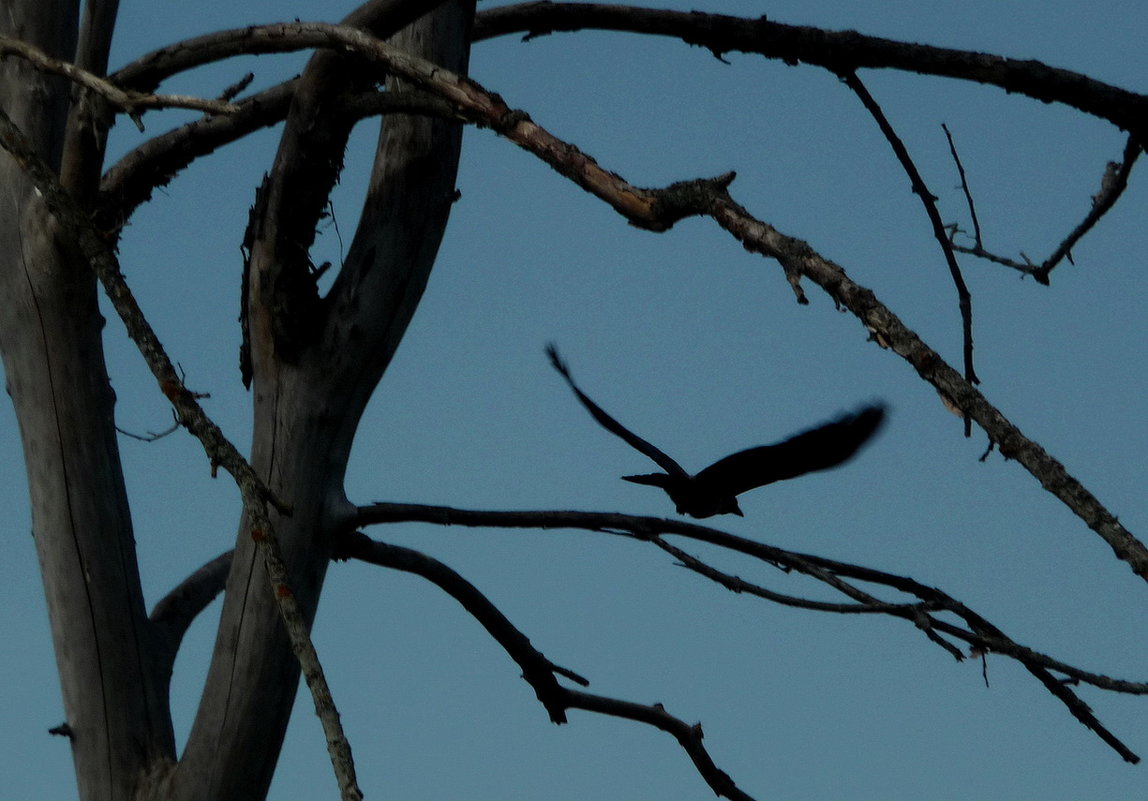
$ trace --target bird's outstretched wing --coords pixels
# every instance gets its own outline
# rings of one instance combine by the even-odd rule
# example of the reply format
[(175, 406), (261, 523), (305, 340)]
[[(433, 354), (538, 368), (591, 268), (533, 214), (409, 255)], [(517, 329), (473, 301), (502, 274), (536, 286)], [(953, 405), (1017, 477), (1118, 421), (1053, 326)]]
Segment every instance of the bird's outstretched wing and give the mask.
[(684, 477), (688, 475), (680, 465), (665, 453), (624, 427), (602, 409), (579, 389), (573, 380), (567, 366), (558, 353), (554, 344), (550, 343), (546, 347), (546, 351), (554, 368), (560, 373), (582, 404), (600, 425), (649, 458), (670, 475)]
[(836, 466), (848, 460), (877, 431), (885, 417), (885, 405), (874, 404), (815, 428), (805, 431), (777, 444), (752, 448), (727, 456), (698, 473), (694, 480), (700, 489), (715, 490), (734, 496), (763, 485)]

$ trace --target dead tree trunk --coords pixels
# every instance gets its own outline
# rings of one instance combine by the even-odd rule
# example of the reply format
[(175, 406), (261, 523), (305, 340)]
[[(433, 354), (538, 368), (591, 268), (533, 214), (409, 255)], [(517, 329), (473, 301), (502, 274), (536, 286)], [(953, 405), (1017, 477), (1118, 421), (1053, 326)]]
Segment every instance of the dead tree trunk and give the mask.
[[(114, 398), (104, 363), (95, 278), (12, 158), (0, 156), (0, 294), (0, 347), (20, 426), (30, 485), (34, 533), (43, 575), (79, 785), (83, 801), (143, 798), (251, 800), (266, 796), (300, 676), (247, 521), (241, 521), (216, 647), (198, 714), (183, 756), (176, 758), (158, 637), (144, 607), (113, 417)], [(254, 423), (250, 461), (268, 486), (291, 506), (291, 513), (273, 519), (297, 598), (308, 622), (314, 617), (329, 557), (332, 517), (346, 509), (343, 478), (356, 426), (422, 295), (451, 206), (461, 138), (461, 125), (393, 114), (383, 126), (368, 199), (349, 255), (332, 290), (320, 299), (307, 255), (354, 120), (339, 107), (344, 94), (383, 78), (362, 65), (328, 53), (314, 58), (297, 93), (278, 156), (252, 214), (245, 302)], [(66, 83), (15, 59), (0, 62), (0, 103), (81, 202), (94, 196), (103, 162), (100, 106)], [(20, 0), (8, 6), (0, 31), (103, 75), (115, 4), (88, 3), (83, 29), (60, 22), (79, 19), (75, 0)], [(474, 0), (453, 0), (395, 36), (394, 43), (465, 74)], [(429, 4), (410, 0), (376, 0), (347, 21), (386, 36), (415, 19)]]
[[(138, 777), (154, 760), (173, 754), (174, 746), (165, 690), (156, 676), (152, 638), (144, 606), (113, 419), (114, 396), (106, 373), (101, 339), (104, 322), (98, 310), (95, 275), (64, 238), (19, 166), (10, 158), (0, 158), (3, 213), (0, 222), (0, 341), (9, 389), (19, 421), (28, 476), (34, 538), (41, 567), (80, 793), (85, 801), (128, 798)], [(0, 62), (0, 103), (38, 147), (41, 156), (57, 167), (68, 161), (75, 168), (69, 189), (79, 196), (91, 191), (99, 177), (83, 181), (82, 153), (66, 154), (87, 132), (78, 128), (70, 83), (43, 75), (22, 61)], [(75, 1), (9, 3), (0, 23), (5, 33), (32, 42), (52, 54), (102, 72), (104, 48), (92, 44), (106, 34), (89, 14), (78, 44)]]

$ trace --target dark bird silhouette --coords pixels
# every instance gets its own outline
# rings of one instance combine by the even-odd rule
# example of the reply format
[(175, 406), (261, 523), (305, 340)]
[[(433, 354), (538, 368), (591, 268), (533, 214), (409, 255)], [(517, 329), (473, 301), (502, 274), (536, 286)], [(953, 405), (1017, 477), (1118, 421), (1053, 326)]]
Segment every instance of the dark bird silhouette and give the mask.
[(735, 496), (763, 485), (840, 465), (856, 453), (877, 431), (885, 417), (885, 406), (880, 404), (866, 405), (854, 412), (774, 444), (747, 449), (723, 458), (694, 475), (690, 475), (673, 459), (656, 447), (625, 428), (582, 392), (573, 380), (567, 366), (551, 343), (546, 349), (551, 362), (595, 420), (606, 429), (652, 460), (666, 472), (622, 477), (626, 481), (659, 487), (669, 495), (679, 513), (697, 518), (704, 518), (719, 514), (742, 515)]

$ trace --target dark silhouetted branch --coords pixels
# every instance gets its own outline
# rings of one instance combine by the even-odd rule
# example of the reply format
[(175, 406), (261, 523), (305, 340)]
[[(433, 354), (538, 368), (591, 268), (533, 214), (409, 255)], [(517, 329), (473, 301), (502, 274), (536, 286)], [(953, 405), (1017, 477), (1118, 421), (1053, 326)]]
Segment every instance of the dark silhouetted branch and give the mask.
[(661, 704), (645, 705), (596, 695), (575, 690), (565, 689), (567, 706), (644, 723), (671, 734), (688, 754), (700, 774), (716, 795), (738, 801), (753, 801), (752, 797), (739, 789), (729, 775), (717, 767), (702, 744), (704, 734), (700, 723), (691, 725), (669, 714)]
[(453, 597), (481, 624), (523, 670), (523, 678), (530, 684), (554, 723), (561, 724), (567, 722), (566, 710), (581, 709), (645, 723), (672, 734), (687, 753), (702, 777), (716, 794), (737, 801), (752, 801), (752, 797), (739, 790), (729, 775), (717, 767), (702, 744), (701, 724), (689, 725), (667, 713), (660, 704), (649, 706), (587, 693), (563, 687), (555, 680), (555, 674), (564, 676), (584, 686), (590, 683), (578, 674), (554, 664), (532, 646), (528, 638), (514, 626), (477, 588), (448, 566), (416, 550), (375, 541), (356, 530), (342, 536), (335, 546), (333, 559), (355, 559), (416, 574), (430, 581)]
[[(230, 115), (207, 117), (191, 122), (148, 140), (127, 153), (103, 175), (96, 223), (106, 235), (118, 234), (138, 207), (149, 199), (153, 190), (166, 184), (196, 159), (238, 140), (258, 129), (278, 124), (284, 120), (298, 83), (297, 78), (235, 102), (236, 111)], [(456, 116), (449, 104), (439, 98), (421, 92), (363, 92), (343, 99), (343, 107), (349, 116), (358, 118), (402, 112), (442, 117)]]
[(354, 559), (418, 575), (430, 581), (460, 603), (488, 632), (521, 668), (523, 677), (532, 687), (554, 723), (566, 723), (563, 689), (555, 680), (556, 673), (587, 687), (588, 681), (576, 673), (553, 663), (537, 650), (526, 636), (514, 626), (504, 614), (472, 584), (446, 564), (412, 549), (376, 541), (357, 531), (342, 535), (334, 545), (333, 559)]
[(1000, 56), (896, 41), (849, 31), (832, 31), (806, 26), (787, 25), (762, 18), (751, 19), (691, 11), (687, 12), (604, 4), (532, 2), (485, 10), (476, 15), (475, 40), (523, 32), (530, 38), (558, 32), (594, 29), (673, 37), (718, 55), (734, 51), (758, 54), (793, 65), (803, 63), (821, 67), (835, 73), (860, 69), (889, 69), (954, 78), (985, 84), (1046, 102), (1063, 103), (1135, 134), (1141, 143), (1148, 143), (1148, 96), (1121, 89), (1072, 71), (1050, 67), (1038, 61), (1013, 59)]
[[(1048, 257), (1038, 265), (1025, 258), (1022, 262), (992, 253), (985, 249), (979, 237), (979, 228), (976, 242), (972, 247), (953, 245), (957, 251), (970, 254), (1033, 276), (1038, 283), (1048, 286), (1050, 272), (1065, 259), (1072, 263), (1071, 250), (1117, 202), (1126, 188), (1131, 171), (1143, 148), (1138, 144), (1135, 136), (1129, 136), (1120, 162), (1109, 162), (1106, 166), (1099, 190), (1093, 197), (1090, 209), (1082, 221), (1074, 228)], [(972, 210), (972, 200), (964, 181), (962, 169), (962, 182)]]
[[(979, 383), (973, 364), (973, 344), (971, 296), (965, 283), (944, 225), (935, 202), (936, 198), (929, 190), (906, 148), (879, 106), (855, 72), (841, 73), (841, 78), (858, 97), (876, 122), (910, 180), (913, 192), (919, 197), (931, 225), (934, 236), (941, 248), (957, 291), (963, 329), (963, 355), (965, 379), (972, 384)], [(966, 412), (964, 419), (966, 437), (971, 436), (971, 420)]]
[(666, 231), (684, 217), (710, 216), (748, 250), (778, 261), (800, 301), (805, 299), (798, 282), (802, 276), (819, 285), (838, 305), (852, 312), (877, 339), (907, 361), (949, 403), (980, 425), (1006, 458), (1015, 459), (1108, 543), (1118, 558), (1127, 561), (1137, 575), (1148, 581), (1148, 549), (1054, 458), (1026, 436), (964, 378), (877, 299), (873, 292), (853, 282), (839, 265), (819, 255), (807, 242), (785, 235), (750, 214), (731, 197), (727, 189), (735, 176), (731, 173), (715, 178), (679, 182), (660, 189), (644, 189), (633, 186), (618, 174), (605, 170), (587, 155), (533, 123), (525, 113), (511, 109), (500, 99), (469, 79), (465, 81), (441, 69), (379, 51), (379, 57), (408, 80), (453, 102), (468, 119), (488, 126), (535, 155), (593, 195), (601, 198), (636, 227), (656, 232)]
[[(850, 614), (865, 611), (890, 615), (910, 622), (932, 641), (960, 661), (965, 655), (940, 634), (967, 642), (976, 653), (993, 652), (1019, 661), (1067, 707), (1073, 715), (1130, 763), (1140, 759), (1106, 729), (1081, 700), (1049, 671), (1062, 673), (1071, 678), (1106, 690), (1131, 694), (1148, 694), (1148, 683), (1122, 681), (1081, 670), (1015, 643), (993, 624), (941, 590), (895, 574), (811, 555), (789, 551), (697, 524), (659, 518), (608, 513), (565, 511), (487, 511), (409, 504), (377, 503), (360, 508), (339, 526), (346, 531), (373, 524), (416, 521), (442, 525), (540, 529), (573, 528), (617, 535), (652, 543), (678, 558), (684, 565), (734, 591), (745, 592), (791, 606)], [(817, 580), (848, 597), (855, 604), (828, 604), (776, 594), (717, 570), (664, 541), (663, 535), (679, 536), (736, 551), (782, 569), (795, 571)], [(918, 603), (884, 602), (854, 584), (854, 580), (887, 587), (917, 598)], [(939, 618), (938, 614), (951, 614), (963, 620), (965, 628)]]
[(145, 434), (137, 434), (127, 430), (117, 425), (115, 427), (117, 432), (123, 435), (136, 440), (146, 442), (154, 442), (171, 434), (178, 430), (180, 424), (177, 419), (171, 426), (159, 432), (155, 432), (149, 431)]
[(946, 136), (951, 155), (957, 168), (960, 177), (961, 187), (967, 203), (974, 232), (975, 247), (979, 249), (983, 247), (981, 229), (974, 201), (968, 183), (966, 172), (960, 158), (952, 135), (947, 125), (942, 122), (942, 128)]

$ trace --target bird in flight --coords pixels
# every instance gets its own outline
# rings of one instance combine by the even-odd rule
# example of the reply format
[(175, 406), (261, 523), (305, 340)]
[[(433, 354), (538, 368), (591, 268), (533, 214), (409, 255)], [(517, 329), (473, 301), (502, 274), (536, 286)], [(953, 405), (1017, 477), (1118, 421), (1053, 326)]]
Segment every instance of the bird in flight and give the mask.
[(851, 413), (798, 434), (778, 443), (747, 449), (723, 458), (694, 475), (689, 474), (671, 457), (624, 427), (581, 391), (552, 343), (545, 348), (551, 362), (590, 414), (600, 425), (655, 462), (665, 472), (621, 477), (626, 481), (658, 487), (664, 490), (675, 504), (678, 513), (701, 519), (720, 514), (742, 515), (737, 500), (738, 495), (766, 484), (837, 466), (848, 460), (873, 436), (883, 422), (886, 408), (881, 404), (866, 405)]

